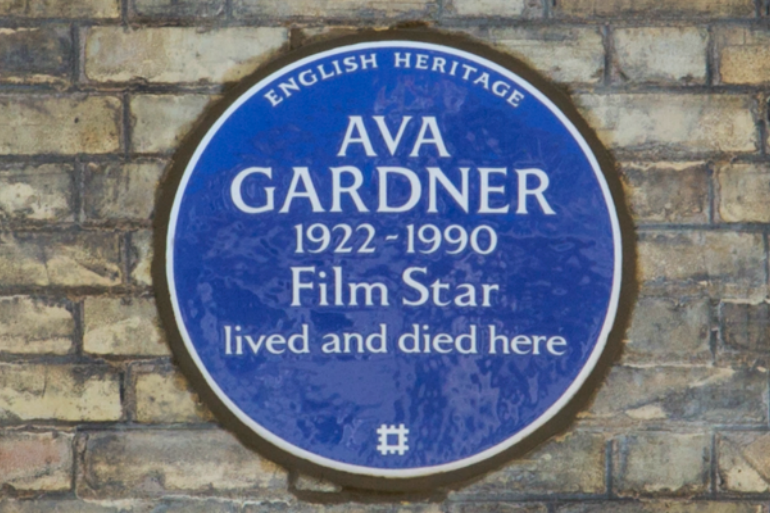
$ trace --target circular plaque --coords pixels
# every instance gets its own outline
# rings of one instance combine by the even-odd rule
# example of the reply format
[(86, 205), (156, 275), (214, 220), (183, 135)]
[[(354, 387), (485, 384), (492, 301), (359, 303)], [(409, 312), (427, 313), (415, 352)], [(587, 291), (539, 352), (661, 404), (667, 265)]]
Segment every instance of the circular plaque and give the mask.
[(173, 199), (160, 219), (157, 273), (162, 291), (159, 303), (170, 312), (176, 356), (215, 410), (248, 441), (332, 476), (358, 477), (394, 483), (457, 472), (488, 460), (523, 441), (563, 409), (587, 379), (602, 354), (617, 310), (621, 275), (621, 242), (616, 210), (590, 136), (561, 95), (514, 60), (440, 36), (397, 32), (365, 36), (304, 51), (264, 69), (195, 141), (180, 173), (169, 185)]

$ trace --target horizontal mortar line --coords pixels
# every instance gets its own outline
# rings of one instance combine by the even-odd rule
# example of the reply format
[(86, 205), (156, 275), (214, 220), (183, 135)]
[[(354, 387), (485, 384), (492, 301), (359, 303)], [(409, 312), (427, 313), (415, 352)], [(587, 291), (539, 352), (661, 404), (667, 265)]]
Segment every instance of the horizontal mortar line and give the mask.
[[(541, 16), (526, 17), (520, 16), (465, 16), (445, 15), (440, 18), (414, 17), (408, 14), (396, 19), (389, 19), (383, 24), (383, 18), (377, 16), (357, 17), (272, 16), (240, 14), (230, 21), (223, 15), (217, 17), (203, 18), (187, 15), (144, 15), (130, 12), (128, 20), (130, 29), (174, 27), (207, 28), (252, 27), (286, 27), (288, 23), (297, 23), (304, 26), (288, 27), (302, 29), (321, 27), (333, 29), (397, 27), (417, 23), (438, 28), (490, 28), (558, 26), (586, 26), (595, 27), (611, 24), (632, 27), (644, 27), (650, 24), (668, 26), (685, 26), (706, 24), (747, 25), (770, 28), (770, 19), (763, 17), (714, 17), (691, 15), (671, 15), (665, 16), (636, 15), (630, 20), (627, 15), (582, 17), (553, 16), (549, 18)], [(0, 28), (32, 28), (74, 24), (84, 28), (95, 27), (122, 27), (122, 19), (116, 18), (9, 17), (0, 18)]]
[(113, 287), (95, 286), (72, 286), (72, 287), (57, 285), (46, 286), (34, 285), (22, 285), (14, 286), (0, 285), (0, 297), (11, 296), (34, 296), (47, 297), (51, 296), (72, 298), (89, 297), (124, 297), (128, 298), (135, 297), (139, 298), (154, 296), (154, 289), (150, 286), (133, 285), (133, 286), (120, 284)]
[(15, 164), (20, 163), (36, 165), (41, 164), (73, 164), (77, 162), (93, 162), (97, 163), (110, 162), (126, 162), (124, 151), (119, 153), (97, 154), (70, 154), (66, 155), (58, 154), (48, 154), (44, 153), (36, 154), (10, 154), (0, 155), (0, 164)]
[(203, 85), (194, 82), (182, 83), (152, 83), (141, 81), (113, 82), (108, 82), (98, 83), (91, 81), (86, 83), (84, 82), (79, 83), (77, 89), (70, 91), (73, 93), (84, 93), (95, 92), (129, 94), (152, 94), (165, 95), (188, 94), (222, 95), (230, 88), (235, 87), (239, 82), (214, 83)]
[[(70, 86), (62, 87), (53, 82), (49, 83), (31, 83), (27, 84), (23, 83), (0, 83), (0, 94), (12, 94), (35, 93), (57, 95), (71, 91)], [(63, 77), (63, 82), (70, 84), (69, 77)], [(26, 75), (20, 74), (15, 76), (22, 78)], [(30, 72), (29, 75), (34, 75), (34, 72)]]
[(606, 492), (598, 492), (595, 494), (574, 494), (553, 492), (553, 494), (549, 494), (503, 493), (498, 494), (487, 490), (483, 495), (477, 495), (473, 493), (465, 494), (459, 492), (455, 492), (453, 502), (525, 502), (546, 502), (561, 501), (570, 502), (577, 501), (604, 502), (615, 499), (609, 499)]
[(165, 423), (142, 423), (134, 421), (130, 422), (124, 421), (104, 423), (83, 422), (77, 423), (72, 423), (78, 433), (83, 433), (94, 434), (102, 432), (142, 432), (151, 431), (174, 432), (186, 431), (191, 432), (209, 432), (227, 431), (215, 422)]
[(744, 16), (737, 15), (727, 16), (715, 16), (706, 14), (690, 13), (681, 13), (673, 12), (665, 13), (652, 10), (646, 13), (642, 12), (630, 12), (607, 14), (597, 14), (589, 16), (571, 16), (557, 11), (553, 13), (550, 19), (560, 22), (580, 22), (593, 21), (601, 23), (607, 23), (615, 20), (625, 22), (630, 19), (637, 20), (641, 23), (652, 21), (668, 21), (674, 23), (691, 22), (689, 21), (707, 22), (750, 23), (766, 23), (770, 20), (764, 17), (757, 17), (755, 12)]
[(89, 233), (119, 234), (141, 230), (146, 230), (152, 228), (152, 222), (142, 222), (138, 224), (133, 221), (126, 221), (122, 224), (115, 224), (113, 225), (67, 222), (58, 223), (54, 222), (42, 224), (25, 222), (13, 223), (8, 223), (4, 222), (0, 223), (0, 235), (12, 234), (19, 235), (46, 233), (59, 233), (66, 234)]
[(608, 25), (613, 28), (617, 28), (700, 27), (708, 25), (721, 26), (753, 26), (764, 27), (769, 25), (765, 19), (751, 18), (735, 18), (683, 17), (678, 18), (672, 17), (605, 17), (583, 18), (549, 17), (523, 17), (503, 16), (495, 17), (471, 16), (444, 16), (439, 21), (437, 29), (478, 29), (533, 28), (554, 28), (558, 27), (571, 28), (596, 28)]
[(616, 165), (621, 167), (625, 165), (639, 163), (656, 163), (685, 162), (713, 164), (736, 163), (766, 163), (770, 162), (770, 156), (757, 153), (731, 154), (718, 155), (712, 154), (700, 154), (684, 155), (678, 154), (668, 155), (657, 152), (653, 153), (646, 152), (638, 153), (633, 152), (616, 150), (611, 153)]
[[(580, 499), (562, 499), (558, 498), (548, 502), (556, 503), (557, 507), (562, 506), (558, 503), (567, 503), (572, 504), (576, 502), (580, 502), (593, 503), (599, 505), (607, 503), (644, 504), (667, 503), (687, 503), (691, 501), (698, 503), (706, 503), (710, 502), (723, 503), (735, 503), (742, 504), (748, 501), (761, 501), (762, 499), (753, 498), (744, 500), (743, 495), (735, 495), (725, 496), (701, 495), (691, 499), (689, 495), (644, 495), (640, 497), (630, 497), (614, 496), (608, 499), (603, 499), (597, 500), (593, 499), (584, 501)], [(452, 502), (456, 502), (452, 499), (448, 500)], [(472, 502), (481, 502), (475, 500)]]
[(0, 492), (0, 496), (4, 499), (18, 500), (20, 502), (29, 502), (56, 501), (60, 502), (67, 501), (78, 501), (83, 500), (78, 497), (75, 489), (57, 491), (35, 490), (29, 490), (25, 489), (17, 490), (8, 490), (4, 489)]
[[(731, 426), (726, 424), (715, 424), (709, 421), (702, 420), (686, 421), (665, 421), (640, 428), (638, 424), (629, 423), (625, 424), (607, 425), (605, 419), (601, 419), (590, 421), (584, 419), (580, 420), (581, 432), (593, 432), (609, 434), (636, 433), (644, 433), (649, 430), (656, 431), (678, 431), (685, 435), (694, 431), (706, 431), (708, 430), (746, 432), (764, 432), (769, 431), (765, 421), (754, 424), (736, 425)], [(588, 429), (594, 426), (595, 430)]]
[(764, 233), (770, 230), (770, 224), (764, 223), (731, 223), (709, 224), (649, 224), (637, 225), (636, 229), (643, 232), (652, 231), (684, 231), (725, 232), (748, 233)]
[(657, 149), (614, 149), (610, 148), (606, 149), (606, 153), (611, 157), (614, 162), (619, 163), (627, 162), (631, 163), (635, 161), (644, 162), (711, 162), (720, 163), (724, 161), (765, 162), (770, 161), (769, 157), (756, 151), (748, 152), (711, 152), (707, 153), (701, 152), (680, 152), (665, 148)]
[(754, 95), (764, 93), (767, 89), (767, 84), (752, 85), (730, 84), (711, 85), (701, 84), (685, 85), (669, 84), (642, 83), (599, 85), (586, 87), (582, 84), (563, 83), (556, 84), (569, 89), (570, 95), (578, 95), (591, 94), (599, 96), (628, 95), (648, 95), (691, 96), (707, 97), (714, 96), (743, 96), (750, 98)]
[[(64, 99), (70, 95), (93, 94), (99, 96), (117, 96), (124, 93), (135, 94), (185, 94), (226, 95), (232, 89), (239, 85), (240, 81), (212, 82), (201, 85), (199, 82), (150, 82), (140, 77), (126, 81), (100, 81), (90, 80), (73, 84), (65, 88), (57, 87), (53, 84), (0, 84), (0, 95), (10, 96), (24, 94), (46, 96), (53, 96)], [(666, 94), (672, 96), (747, 96), (765, 93), (770, 83), (753, 85), (730, 84), (712, 85), (701, 84), (685, 85), (676, 84), (634, 83), (612, 84), (608, 86), (598, 84), (567, 82), (552, 82), (556, 87), (571, 96), (591, 94), (601, 96), (623, 95)]]
[(104, 359), (100, 355), (86, 356), (77, 354), (57, 355), (48, 354), (32, 355), (28, 354), (20, 355), (4, 353), (0, 353), (0, 364), (27, 365), (40, 365), (63, 366), (77, 365), (80, 366), (86, 365), (98, 369), (114, 369), (114, 365), (109, 361)]
[(199, 28), (205, 30), (212, 30), (232, 28), (236, 27), (259, 28), (286, 28), (286, 20), (275, 19), (265, 20), (257, 20), (257, 22), (244, 23), (243, 20), (228, 20), (224, 14), (219, 17), (206, 18), (185, 16), (174, 17), (173, 15), (152, 17), (139, 15), (130, 15), (128, 21), (128, 28), (134, 30), (140, 30), (146, 28)]
[(47, 27), (57, 25), (76, 25), (84, 27), (97, 26), (120, 26), (120, 18), (59, 18), (55, 17), (45, 18), (13, 17), (6, 15), (0, 18), (0, 28), (36, 28)]
[(5, 233), (10, 232), (17, 233), (36, 232), (40, 233), (55, 230), (93, 232), (99, 231), (108, 232), (129, 232), (139, 230), (151, 229), (153, 222), (151, 219), (100, 219), (90, 218), (82, 222), (63, 221), (59, 222), (52, 220), (48, 221), (44, 220), (22, 220), (0, 221), (0, 233)]

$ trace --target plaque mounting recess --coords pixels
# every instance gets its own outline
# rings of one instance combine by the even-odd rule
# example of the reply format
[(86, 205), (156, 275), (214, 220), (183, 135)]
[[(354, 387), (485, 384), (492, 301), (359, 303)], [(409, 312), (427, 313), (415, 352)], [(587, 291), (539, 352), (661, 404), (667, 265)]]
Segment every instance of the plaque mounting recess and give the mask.
[(559, 429), (574, 413), (576, 395), (595, 386), (597, 368), (604, 364), (620, 297), (623, 253), (616, 203), (619, 193), (600, 144), (565, 97), (519, 61), (465, 40), (419, 30), (366, 33), (304, 48), (265, 66), (211, 112), (175, 157), (175, 167), (163, 185), (156, 220), (153, 274), (161, 316), (180, 367), (219, 420), (249, 445), (285, 465), (354, 486), (390, 490), (414, 490), (467, 478), (523, 452)]

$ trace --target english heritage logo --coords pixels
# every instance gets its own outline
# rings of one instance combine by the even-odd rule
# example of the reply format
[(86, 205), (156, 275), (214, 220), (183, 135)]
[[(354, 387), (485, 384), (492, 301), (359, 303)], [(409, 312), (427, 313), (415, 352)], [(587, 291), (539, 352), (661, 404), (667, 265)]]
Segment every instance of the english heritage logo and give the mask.
[(519, 444), (561, 411), (586, 381), (603, 352), (615, 317), (620, 289), (622, 251), (616, 209), (590, 137), (576, 128), (574, 112), (557, 107), (554, 90), (530, 78), (532, 72), (491, 52), (458, 48), (450, 37), (397, 32), (365, 36), (288, 59), (265, 72), (218, 117), (198, 143), (171, 187), (168, 210), (161, 212), (155, 276), (163, 291), (158, 300), (177, 336), (175, 353), (190, 377), (228, 424), (276, 458), (364, 486), (405, 489), (409, 480), (458, 474)]

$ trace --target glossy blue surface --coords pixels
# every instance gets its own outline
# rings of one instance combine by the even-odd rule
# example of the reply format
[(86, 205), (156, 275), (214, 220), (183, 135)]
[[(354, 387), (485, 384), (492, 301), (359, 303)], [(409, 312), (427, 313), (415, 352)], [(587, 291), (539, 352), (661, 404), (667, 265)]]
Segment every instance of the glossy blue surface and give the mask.
[[(376, 469), (412, 469), (456, 463), (506, 443), (552, 409), (583, 370), (606, 326), (616, 261), (611, 212), (594, 169), (573, 135), (545, 104), (520, 86), (523, 96), (517, 108), (490, 90), (494, 81), (514, 82), (482, 63), (433, 49), (404, 48), (400, 42), (401, 47), (359, 48), (306, 63), (275, 78), (229, 114), (188, 170), (187, 183), (178, 191), (177, 212), (173, 216), (173, 294), (184, 334), (211, 380), (244, 415), (294, 448), (343, 464)], [(496, 230), (498, 247), (486, 256), (469, 249), (449, 255), (445, 244), (433, 254), (407, 253), (407, 226), (430, 223), (442, 230), (457, 224), (470, 231), (483, 224)], [(372, 253), (308, 252), (314, 245), (305, 237), (305, 253), (297, 253), (297, 224), (360, 225), (367, 222), (375, 231)], [(401, 213), (378, 212), (378, 166), (400, 166), (416, 172), (424, 193), (413, 210)], [(477, 306), (434, 306), (432, 298), (420, 306), (403, 305), (403, 300), (417, 301), (420, 294), (402, 281), (402, 272), (410, 266), (427, 270), (413, 275), (427, 286), (439, 279), (452, 288), (467, 282), (478, 292)], [(398, 336), (413, 330), (415, 324), (454, 338), (476, 328), (477, 354), (462, 354), (453, 343), (437, 346), (450, 353), (404, 353), (398, 346)], [(341, 267), (347, 291), (348, 282), (380, 282), (387, 288), (388, 305), (375, 292), (371, 306), (350, 305), (334, 306), (333, 266)], [(436, 166), (459, 188), (461, 167), (469, 167), (470, 202), (467, 214), (441, 186), (437, 195), (437, 213), (429, 213), (427, 167)], [(354, 342), (349, 353), (324, 353), (326, 334), (358, 333), (366, 336), (380, 330), (383, 323), (387, 332), (386, 353), (359, 352)], [(341, 212), (332, 212), (332, 167), (353, 165), (360, 169), (364, 180), (358, 192), (369, 212), (359, 212), (350, 194), (341, 194)], [(236, 325), (256, 343), (261, 335), (300, 333), (307, 325), (309, 352), (296, 354), (277, 342), (272, 348), (284, 354), (269, 354), (265, 339), (256, 354), (243, 338), (243, 354), (235, 354)], [(546, 173), (550, 182), (543, 194), (555, 214), (547, 214), (533, 195), (527, 196), (527, 214), (517, 214), (518, 170), (536, 168)], [(231, 188), (235, 176), (252, 166), (272, 169), (272, 178), (252, 173), (239, 188), (247, 206), (266, 205), (266, 187), (275, 187), (275, 210), (263, 213), (245, 213), (234, 205)], [(288, 213), (280, 213), (296, 167), (307, 167), (324, 212), (313, 212), (308, 198), (294, 198)], [(321, 304), (319, 278), (312, 289), (299, 289), (300, 306), (293, 306), (293, 266), (325, 270), (329, 305)], [(515, 347), (522, 353), (490, 354), (489, 327), (508, 336), (542, 336), (537, 354), (524, 342)], [(401, 424), (409, 431), (405, 453), (382, 454), (377, 428)], [(505, 194), (490, 193), (490, 208), (510, 207), (508, 214), (479, 213), (481, 188), (479, 168), (506, 168), (506, 174), (490, 173), (489, 187), (505, 187)], [(361, 116), (376, 156), (367, 156), (364, 144), (349, 143), (344, 156), (338, 156), (351, 116)], [(434, 117), (449, 156), (441, 156), (437, 144), (425, 144), (410, 156), (424, 117)], [(392, 156), (373, 116), (383, 116), (394, 137), (404, 116), (412, 116)], [(387, 186), (391, 205), (404, 204), (410, 190), (404, 177), (395, 177)], [(308, 69), (315, 70), (316, 84), (282, 91), (278, 85)], [(411, 52), (411, 68), (394, 68), (396, 52)], [(490, 306), (481, 306), (481, 284), (500, 286), (490, 297)], [(369, 233), (361, 228), (350, 237), (349, 246), (359, 249)], [(376, 55), (377, 68), (361, 69), (361, 56)], [(345, 74), (343, 59), (353, 55), (360, 68)], [(428, 70), (415, 69), (417, 53), (427, 55)], [(437, 56), (446, 59), (445, 72), (429, 69)], [(344, 72), (322, 80), (318, 65), (329, 75), (338, 67)], [(282, 101), (275, 105), (264, 95), (272, 89)], [(343, 237), (343, 228), (333, 232), (333, 248)], [(438, 301), (448, 301), (452, 291), (442, 288)], [(555, 342), (549, 352), (546, 340), (563, 337), (565, 345)], [(462, 64), (476, 68), (464, 80)], [(527, 187), (536, 188), (538, 179), (530, 175)], [(352, 175), (343, 175), (343, 186), (352, 184)], [(451, 62), (459, 63), (454, 77), (449, 72)], [(231, 355), (225, 348), (230, 329)], [(310, 281), (309, 271), (299, 279)]]

